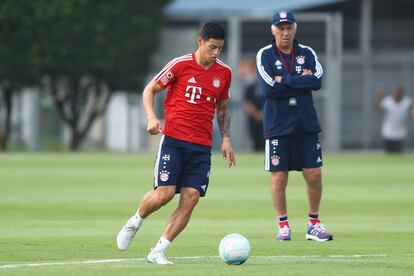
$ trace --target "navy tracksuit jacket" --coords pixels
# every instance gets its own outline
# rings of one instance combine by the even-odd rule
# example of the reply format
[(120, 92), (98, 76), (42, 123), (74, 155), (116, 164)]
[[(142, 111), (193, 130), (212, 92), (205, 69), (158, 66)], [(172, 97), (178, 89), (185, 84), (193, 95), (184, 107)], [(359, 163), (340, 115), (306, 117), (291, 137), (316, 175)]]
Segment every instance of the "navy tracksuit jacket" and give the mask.
[[(278, 50), (274, 41), (273, 43), (264, 47), (258, 51), (256, 59), (257, 65), (257, 76), (260, 89), (265, 98), (263, 111), (264, 117), (264, 137), (267, 138), (297, 133), (304, 133), (321, 132), (321, 127), (314, 106), (312, 96), (312, 90), (320, 90), (323, 71), (322, 67), (314, 50), (306, 45), (299, 44), (295, 39), (293, 49), (293, 65), (292, 62), (292, 54), (285, 54)], [(313, 75), (300, 76), (305, 68), (312, 71)], [(275, 81), (275, 76), (282, 76), (281, 84)]]

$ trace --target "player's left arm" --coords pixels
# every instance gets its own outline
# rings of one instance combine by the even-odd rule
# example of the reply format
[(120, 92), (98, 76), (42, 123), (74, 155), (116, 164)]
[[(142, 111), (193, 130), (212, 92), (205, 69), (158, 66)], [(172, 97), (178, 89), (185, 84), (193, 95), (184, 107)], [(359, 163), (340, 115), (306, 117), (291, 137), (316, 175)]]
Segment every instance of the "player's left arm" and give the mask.
[(221, 150), (223, 154), (223, 158), (228, 161), (229, 167), (236, 165), (236, 161), (234, 153), (232, 147), (230, 137), (230, 114), (228, 108), (228, 99), (224, 100), (221, 100), (218, 102), (216, 112), (218, 125), (222, 138), (222, 143)]
[(323, 71), (322, 67), (315, 52), (308, 49), (306, 57), (307, 61), (306, 64), (306, 68), (302, 71), (301, 75), (294, 75), (286, 74), (279, 78), (280, 79), (275, 79), (276, 81), (281, 83), (281, 84), (293, 89), (307, 89), (318, 90), (321, 88)]

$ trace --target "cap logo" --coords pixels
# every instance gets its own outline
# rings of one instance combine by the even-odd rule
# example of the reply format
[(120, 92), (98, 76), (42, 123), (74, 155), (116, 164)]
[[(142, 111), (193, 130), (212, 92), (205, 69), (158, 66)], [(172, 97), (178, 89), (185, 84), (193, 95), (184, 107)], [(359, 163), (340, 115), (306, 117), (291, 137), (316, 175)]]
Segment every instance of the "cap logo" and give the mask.
[(280, 11), (279, 14), (280, 18), (284, 19), (285, 18), (287, 17), (287, 12), (283, 11)]

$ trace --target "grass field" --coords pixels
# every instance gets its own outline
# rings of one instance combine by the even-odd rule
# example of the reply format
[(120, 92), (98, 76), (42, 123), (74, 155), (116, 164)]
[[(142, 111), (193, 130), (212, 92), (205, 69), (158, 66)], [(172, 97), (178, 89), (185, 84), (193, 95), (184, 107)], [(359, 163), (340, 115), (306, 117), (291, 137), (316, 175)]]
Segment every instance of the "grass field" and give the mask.
[[(307, 205), (305, 185), (299, 173), (291, 173), (288, 189), (288, 202), (289, 218), (293, 233), (291, 242), (279, 242), (275, 240), (276, 223), (268, 188), (268, 174), (263, 171), (262, 155), (238, 154), (238, 167), (228, 169), (218, 153), (214, 154), (211, 180), (207, 197), (200, 201), (187, 228), (173, 243), (167, 253), (177, 265), (164, 267), (147, 264), (144, 259), (149, 249), (159, 238), (167, 218), (177, 203), (176, 199), (146, 220), (130, 249), (124, 253), (116, 249), (115, 236), (120, 228), (134, 211), (143, 194), (151, 188), (154, 156), (147, 154), (130, 155), (81, 153), (77, 154), (0, 154), (0, 275), (163, 275), (374, 275), (414, 275), (414, 155), (386, 156), (379, 154), (342, 154), (325, 156), (324, 177), (324, 194), (321, 209), (321, 218), (328, 230), (335, 234), (335, 241), (323, 243), (304, 241), (307, 213)], [(227, 266), (217, 256), (220, 239), (231, 232), (241, 233), (249, 239), (252, 247), (252, 256), (243, 266)]]

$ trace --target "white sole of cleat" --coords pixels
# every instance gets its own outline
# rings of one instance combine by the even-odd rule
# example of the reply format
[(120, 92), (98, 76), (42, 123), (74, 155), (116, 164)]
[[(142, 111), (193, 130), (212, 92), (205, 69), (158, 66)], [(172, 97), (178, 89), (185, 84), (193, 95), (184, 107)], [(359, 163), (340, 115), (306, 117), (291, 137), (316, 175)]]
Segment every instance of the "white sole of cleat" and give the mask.
[(307, 240), (311, 240), (321, 242), (333, 240), (333, 238), (321, 239), (319, 239), (319, 238), (312, 235), (306, 234), (306, 238)]

